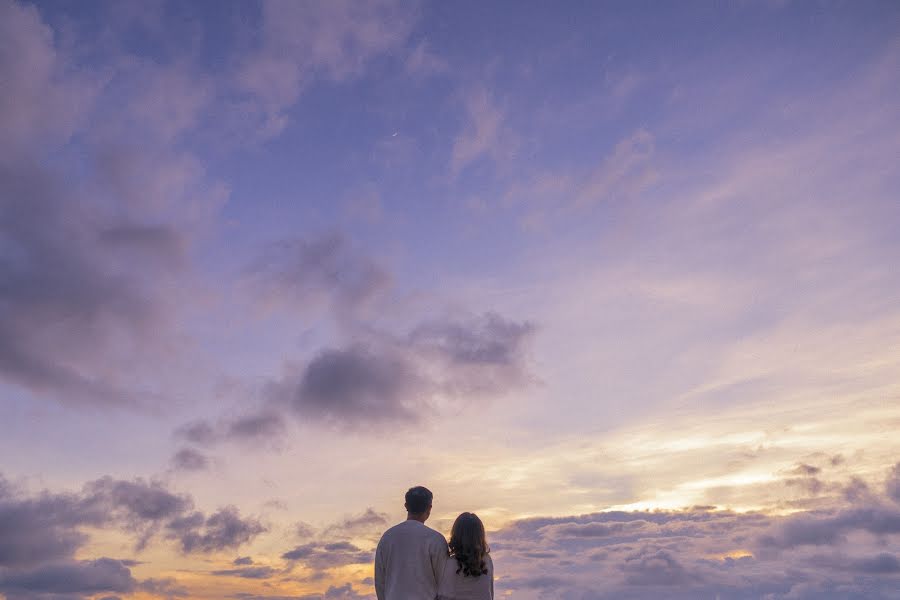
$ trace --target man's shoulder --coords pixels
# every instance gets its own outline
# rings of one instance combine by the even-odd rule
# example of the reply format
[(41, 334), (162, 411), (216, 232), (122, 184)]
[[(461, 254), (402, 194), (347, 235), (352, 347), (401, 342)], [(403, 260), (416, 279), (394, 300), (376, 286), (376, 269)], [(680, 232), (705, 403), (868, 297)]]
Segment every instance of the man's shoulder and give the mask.
[(446, 544), (446, 540), (444, 536), (439, 532), (429, 527), (425, 526), (424, 529), (426, 530), (427, 534), (430, 538), (441, 542)]
[(448, 554), (448, 547), (446, 538), (439, 532), (431, 528), (425, 527), (427, 531), (427, 542), (431, 550), (430, 551), (439, 555), (444, 555)]
[(395, 535), (399, 532), (403, 523), (399, 523), (385, 530), (381, 537), (382, 541), (383, 540), (389, 539)]
[(382, 539), (388, 539), (395, 536), (405, 536), (415, 532), (417, 528), (413, 525), (411, 525), (411, 521), (403, 521), (387, 529), (382, 535)]
[(446, 545), (446, 540), (442, 534), (435, 530), (420, 522), (411, 520), (406, 520), (391, 527), (384, 532), (381, 539), (384, 540), (397, 536), (408, 537), (418, 537), (440, 542)]

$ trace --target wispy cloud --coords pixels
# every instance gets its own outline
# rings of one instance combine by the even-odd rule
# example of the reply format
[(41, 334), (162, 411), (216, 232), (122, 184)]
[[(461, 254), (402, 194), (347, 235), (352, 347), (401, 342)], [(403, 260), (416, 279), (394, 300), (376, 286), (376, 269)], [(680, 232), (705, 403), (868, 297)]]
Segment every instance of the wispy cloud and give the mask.
[(350, 2), (327, 2), (299, 3), (280, 0), (273, 0), (263, 4), (254, 48), (240, 60), (235, 79), (236, 86), (249, 95), (252, 109), (258, 113), (260, 134), (263, 138), (279, 134), (288, 123), (287, 109), (295, 103), (310, 80), (322, 76), (339, 82), (359, 75), (367, 64), (379, 55), (395, 50), (405, 41), (414, 21), (414, 16), (402, 3), (390, 0), (370, 3), (363, 7)]
[(504, 112), (498, 105), (495, 97), (485, 87), (476, 87), (463, 95), (462, 101), (466, 117), (462, 131), (454, 140), (451, 152), (451, 172), (456, 176), (469, 165), (482, 158), (496, 159), (502, 156), (504, 151), (503, 141)]

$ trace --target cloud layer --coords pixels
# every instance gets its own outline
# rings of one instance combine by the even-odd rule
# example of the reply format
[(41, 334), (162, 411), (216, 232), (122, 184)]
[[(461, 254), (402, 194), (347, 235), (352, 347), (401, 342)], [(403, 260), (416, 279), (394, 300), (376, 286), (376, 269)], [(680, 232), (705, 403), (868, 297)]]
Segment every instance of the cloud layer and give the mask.
[(900, 506), (883, 493), (873, 490), (866, 498), (820, 510), (802, 511), (785, 517), (761, 513), (738, 513), (705, 507), (676, 511), (607, 512), (568, 517), (526, 519), (502, 528), (490, 537), (500, 580), (498, 589), (510, 591), (516, 598), (591, 599), (620, 598), (638, 599), (716, 597), (758, 599), (895, 598), (900, 569), (895, 549), (900, 533)]

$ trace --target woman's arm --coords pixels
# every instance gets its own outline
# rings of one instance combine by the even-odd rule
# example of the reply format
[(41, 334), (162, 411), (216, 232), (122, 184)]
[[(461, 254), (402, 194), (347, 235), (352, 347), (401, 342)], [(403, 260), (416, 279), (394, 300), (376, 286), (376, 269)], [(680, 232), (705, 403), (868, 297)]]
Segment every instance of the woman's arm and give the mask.
[(486, 555), (489, 562), (490, 590), (490, 596), (491, 600), (495, 599), (494, 598), (494, 568), (492, 560), (489, 555)]

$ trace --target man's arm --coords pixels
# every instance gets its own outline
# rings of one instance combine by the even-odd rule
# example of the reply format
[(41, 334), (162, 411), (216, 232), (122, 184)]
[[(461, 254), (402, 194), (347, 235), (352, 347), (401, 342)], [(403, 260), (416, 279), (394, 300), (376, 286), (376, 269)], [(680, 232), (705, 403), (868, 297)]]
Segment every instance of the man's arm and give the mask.
[(441, 578), (443, 574), (444, 566), (449, 556), (449, 550), (446, 541), (439, 533), (431, 545), (430, 558), (436, 589), (439, 587)]
[(374, 567), (374, 581), (377, 599), (378, 600), (386, 600), (385, 589), (385, 577), (386, 571), (384, 557), (384, 552), (381, 540), (376, 549)]

